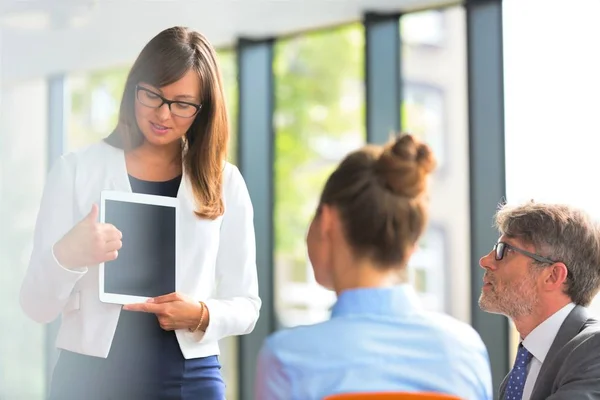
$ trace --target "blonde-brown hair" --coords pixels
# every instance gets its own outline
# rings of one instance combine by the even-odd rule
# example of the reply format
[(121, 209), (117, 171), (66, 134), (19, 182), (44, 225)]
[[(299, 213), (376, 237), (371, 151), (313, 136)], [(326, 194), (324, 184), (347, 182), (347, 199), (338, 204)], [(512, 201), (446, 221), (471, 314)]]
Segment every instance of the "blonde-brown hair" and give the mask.
[(368, 257), (383, 268), (406, 263), (410, 252), (424, 231), (428, 218), (428, 210), (427, 183), (429, 174), (434, 170), (436, 162), (431, 149), (413, 136), (404, 134), (384, 146), (369, 145), (348, 155), (340, 164), (327, 181), (321, 197), (320, 204), (333, 206), (339, 211), (344, 229), (345, 236), (357, 257)]
[(184, 27), (172, 27), (157, 34), (143, 49), (129, 72), (122, 99), (117, 127), (110, 136), (105, 139), (107, 143), (127, 151), (135, 148), (142, 144), (144, 138), (135, 120), (135, 87), (143, 81), (159, 88), (175, 82), (181, 78), (191, 69), (198, 73), (200, 79), (201, 99), (202, 107), (187, 132), (182, 144), (182, 157), (184, 170), (190, 180), (197, 207), (196, 215), (203, 218), (214, 219), (223, 214), (224, 208), (222, 196), (223, 164), (226, 158), (229, 135), (228, 120), (221, 74), (214, 48), (202, 34)]

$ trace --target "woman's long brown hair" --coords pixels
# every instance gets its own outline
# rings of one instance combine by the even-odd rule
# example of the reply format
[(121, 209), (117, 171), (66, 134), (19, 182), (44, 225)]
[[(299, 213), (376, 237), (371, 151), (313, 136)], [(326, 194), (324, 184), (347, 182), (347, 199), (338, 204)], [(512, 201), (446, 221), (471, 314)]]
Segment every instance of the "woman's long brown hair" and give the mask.
[(183, 169), (189, 179), (197, 206), (196, 213), (200, 218), (215, 219), (225, 212), (222, 196), (223, 166), (226, 158), (229, 135), (229, 126), (221, 74), (218, 64), (215, 50), (205, 37), (199, 33), (184, 27), (174, 27), (162, 31), (145, 46), (130, 70), (126, 83), (121, 103), (117, 127), (105, 140), (109, 145), (128, 151), (142, 145), (144, 138), (135, 120), (135, 92), (137, 83), (144, 82), (160, 88), (175, 82), (191, 69), (197, 72), (200, 78), (202, 107), (186, 134), (182, 146)]

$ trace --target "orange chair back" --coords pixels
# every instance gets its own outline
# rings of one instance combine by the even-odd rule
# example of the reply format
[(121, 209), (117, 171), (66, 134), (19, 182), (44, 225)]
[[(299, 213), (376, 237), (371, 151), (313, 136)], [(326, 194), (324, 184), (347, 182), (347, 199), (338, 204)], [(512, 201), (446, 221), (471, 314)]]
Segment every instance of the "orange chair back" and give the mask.
[(322, 400), (463, 400), (460, 398), (455, 396), (435, 393), (393, 393), (389, 392), (385, 393), (382, 392), (378, 393), (349, 393), (332, 395), (325, 398)]

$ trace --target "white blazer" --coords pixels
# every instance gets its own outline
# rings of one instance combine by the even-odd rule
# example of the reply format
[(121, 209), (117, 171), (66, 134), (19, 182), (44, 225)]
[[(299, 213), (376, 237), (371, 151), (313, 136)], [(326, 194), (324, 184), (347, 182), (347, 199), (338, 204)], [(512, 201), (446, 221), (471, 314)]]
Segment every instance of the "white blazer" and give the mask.
[[(93, 203), (99, 203), (101, 190), (132, 191), (126, 168), (124, 151), (101, 142), (77, 152), (62, 156), (53, 167), (47, 179), (36, 224), (33, 250), (30, 262), (20, 293), (21, 307), (30, 318), (41, 323), (51, 322), (61, 313), (62, 319), (56, 343), (56, 347), (83, 354), (106, 358), (109, 352), (121, 310), (120, 305), (99, 302), (98, 265), (93, 265), (77, 270), (64, 269), (53, 255), (53, 245), (90, 211)], [(252, 331), (258, 318), (261, 304), (258, 291), (252, 204), (243, 178), (236, 166), (226, 163), (224, 169), (223, 195), (225, 207), (224, 215), (214, 220), (200, 219), (194, 215), (194, 202), (190, 184), (184, 174), (178, 194), (180, 205), (179, 235), (181, 243), (176, 286), (178, 291), (206, 304), (210, 312), (210, 323), (205, 333), (177, 330), (176, 335), (185, 359), (202, 357), (219, 354), (218, 340), (228, 336), (246, 334)]]

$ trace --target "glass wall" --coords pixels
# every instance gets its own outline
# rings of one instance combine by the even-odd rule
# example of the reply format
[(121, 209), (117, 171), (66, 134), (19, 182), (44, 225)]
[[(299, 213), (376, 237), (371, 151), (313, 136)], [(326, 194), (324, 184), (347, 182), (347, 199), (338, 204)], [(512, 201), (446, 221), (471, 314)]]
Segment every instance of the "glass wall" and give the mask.
[[(284, 326), (314, 323), (327, 319), (336, 295), (317, 285), (306, 252), (305, 235), (326, 178), (344, 155), (365, 144), (364, 29), (360, 23), (318, 31), (276, 41), (274, 50), (275, 102), (274, 224), (275, 228), (275, 307), (279, 323)], [(427, 308), (447, 312), (465, 321), (469, 321), (469, 275), (473, 261), (469, 257), (468, 139), (465, 14), (461, 6), (404, 15), (400, 20), (402, 64), (402, 102), (400, 112), (403, 130), (419, 135), (432, 146), (439, 160), (439, 167), (434, 177), (430, 227), (410, 265), (410, 275)], [(33, 225), (46, 172), (46, 86), (43, 80), (3, 90), (2, 121), (9, 121), (2, 138), (0, 169), (0, 222), (4, 228), (0, 232), (2, 271), (13, 271), (0, 280), (0, 296), (6, 306), (0, 308), (0, 321), (5, 321), (0, 332), (0, 398), (41, 398), (45, 388), (44, 328), (28, 321), (17, 306), (18, 290), (29, 256)], [(545, 86), (531, 86), (530, 70), (513, 61), (529, 55), (524, 48), (524, 31), (509, 37), (507, 43), (507, 97), (513, 99), (512, 107), (507, 106), (507, 154), (517, 155), (517, 161), (507, 165), (510, 195), (530, 196), (531, 180), (522, 171), (531, 170), (535, 154), (525, 154), (523, 148), (542, 148), (537, 157), (551, 155), (550, 139), (565, 148), (560, 136), (531, 139), (532, 132), (545, 132), (550, 128), (543, 123), (550, 101), (541, 99)], [(70, 108), (67, 124), (67, 151), (73, 151), (107, 137), (116, 124), (120, 102), (129, 65), (104, 70), (69, 74)], [(552, 88), (560, 93), (561, 114), (554, 109), (564, 130), (586, 132), (592, 124), (594, 87), (599, 82), (592, 73), (599, 65), (587, 60), (594, 68), (579, 65), (582, 74), (566, 76), (580, 91), (566, 84)], [(237, 70), (235, 52), (222, 50), (220, 57), (231, 124), (230, 160), (235, 163), (237, 151)], [(229, 338), (221, 342), (223, 374), (228, 385), (227, 399), (237, 399), (237, 338)], [(542, 176), (549, 167), (547, 158), (538, 159), (532, 167)], [(570, 35), (591, 47), (593, 34), (586, 36), (575, 29)], [(513, 15), (513, 22), (512, 29), (528, 27), (523, 16)], [(586, 167), (593, 168), (592, 150), (582, 150), (572, 143), (570, 151), (589, 151)], [(560, 72), (546, 60), (543, 65), (555, 78)], [(506, 0), (505, 9), (521, 10), (515, 1)], [(592, 203), (592, 194), (582, 196), (580, 187), (568, 187)], [(530, 114), (532, 97), (540, 115)], [(555, 164), (553, 172), (567, 174)], [(543, 181), (539, 188), (555, 188)], [(521, 36), (521, 48), (514, 45)], [(568, 68), (568, 56), (561, 67)], [(585, 118), (576, 113), (575, 104)]]
[(2, 106), (0, 110), (0, 118), (3, 128), (0, 134), (0, 302), (0, 399), (28, 399), (35, 400), (44, 398), (46, 381), (45, 326), (31, 321), (22, 311), (19, 304), (19, 293), (32, 248), (33, 232), (47, 170), (47, 124), (48, 91), (45, 80), (37, 80), (2, 87)]
[(118, 118), (118, 113), (125, 83), (130, 66), (121, 66), (110, 69), (69, 74), (67, 82), (67, 88), (70, 92), (70, 103), (71, 109), (68, 115), (66, 150), (73, 151), (97, 142), (109, 135), (116, 125)]
[(237, 59), (235, 51), (228, 50), (226, 51), (220, 51), (218, 54), (221, 68), (229, 118), (230, 126), (229, 159), (233, 164), (236, 164), (237, 156), (237, 145), (238, 141), (237, 137), (238, 111), (238, 90), (237, 67)]
[(466, 25), (464, 7), (458, 6), (450, 8), (431, 10), (403, 15), (400, 20), (402, 94), (401, 117), (403, 131), (418, 135), (431, 146), (438, 160), (438, 167), (432, 183), (430, 227), (420, 244), (419, 250), (410, 261), (410, 276), (426, 307), (431, 310), (442, 311), (468, 322), (470, 318), (470, 269), (471, 265), (469, 239), (468, 118), (466, 49)]
[(316, 283), (311, 266), (306, 254), (305, 235), (310, 221), (317, 205), (319, 195), (327, 177), (339, 161), (349, 152), (363, 145), (365, 140), (364, 59), (364, 30), (362, 25), (354, 24), (330, 30), (314, 32), (278, 41), (274, 48), (275, 105), (274, 121), (275, 129), (275, 217), (275, 306), (277, 318), (283, 327), (318, 322), (328, 318), (330, 307), (335, 299), (334, 293), (324, 289)]
[[(234, 51), (219, 51), (220, 65), (222, 69), (223, 79), (230, 125), (229, 160), (236, 165), (237, 155), (237, 134), (238, 112), (238, 93), (237, 70), (237, 58)], [(222, 372), (226, 385), (226, 398), (232, 400), (238, 400), (238, 337), (229, 337), (220, 341)]]

